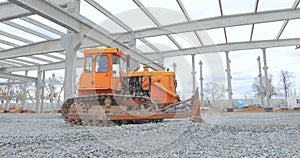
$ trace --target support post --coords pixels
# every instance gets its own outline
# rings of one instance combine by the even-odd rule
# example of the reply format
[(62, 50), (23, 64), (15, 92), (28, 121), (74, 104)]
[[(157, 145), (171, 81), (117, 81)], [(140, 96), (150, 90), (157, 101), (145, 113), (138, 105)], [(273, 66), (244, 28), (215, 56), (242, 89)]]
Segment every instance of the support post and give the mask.
[(226, 53), (226, 60), (227, 70), (226, 68), (227, 76), (228, 91), (228, 95), (229, 105), (232, 109), (234, 105), (233, 106), (232, 94), (233, 96), (232, 89), (231, 80), (232, 78), (231, 73), (230, 62), (231, 62), (229, 58), (229, 53), (228, 51), (224, 53)]
[(258, 61), (259, 71), (259, 75), (258, 76), (260, 80), (260, 92), (261, 104), (263, 108), (264, 106), (264, 101), (263, 86), (263, 82), (261, 68), (261, 61), (260, 56), (258, 56), (257, 61)]
[(37, 113), (41, 112), (38, 110), (40, 109), (41, 97), (41, 90), (40, 92), (41, 88), (41, 83), (42, 71), (40, 70), (40, 66), (37, 71), (37, 75), (36, 88), (36, 103), (35, 112)]
[(266, 48), (264, 48), (262, 49), (263, 53), (264, 67), (265, 78), (266, 86), (265, 85), (266, 95), (267, 104), (266, 106), (267, 108), (270, 107), (270, 97), (269, 99), (270, 94), (270, 90), (269, 87), (270, 89), (268, 74), (268, 69), (266, 55)]
[(196, 80), (195, 75), (196, 74), (195, 67), (195, 56), (193, 53), (192, 58), (192, 75), (193, 89), (192, 93), (194, 94), (196, 87), (196, 82), (195, 84)]
[(41, 94), (41, 108), (40, 112), (43, 113), (44, 111), (44, 101), (45, 95), (44, 97), (45, 85), (45, 70), (43, 70), (42, 73), (42, 79)]
[[(61, 44), (66, 51), (65, 68), (64, 88), (64, 100), (65, 100), (74, 96), (75, 94), (75, 88), (76, 80), (75, 82), (76, 76), (76, 54), (81, 44), (81, 35), (70, 30), (68, 30), (66, 35), (62, 36), (61, 40)], [(80, 1), (78, 0), (73, 0), (68, 4), (67, 9), (71, 14), (75, 14), (75, 15), (79, 14), (80, 6)]]
[(10, 103), (11, 93), (10, 94), (11, 83), (10, 85), (11, 80), (9, 78), (8, 81), (7, 87), (6, 100), (6, 111), (8, 112), (10, 107)]
[[(26, 92), (26, 88), (27, 84), (26, 82), (23, 82), (22, 88), (23, 94), (22, 95), (21, 106), (22, 110), (25, 110), (26, 102), (26, 97), (27, 99), (26, 95), (27, 96)], [(25, 76), (29, 75), (28, 74), (28, 71), (25, 71)]]
[(202, 69), (203, 64), (201, 60), (200, 61), (199, 63), (200, 67), (200, 95), (202, 106), (203, 104), (204, 99), (203, 86), (203, 67)]

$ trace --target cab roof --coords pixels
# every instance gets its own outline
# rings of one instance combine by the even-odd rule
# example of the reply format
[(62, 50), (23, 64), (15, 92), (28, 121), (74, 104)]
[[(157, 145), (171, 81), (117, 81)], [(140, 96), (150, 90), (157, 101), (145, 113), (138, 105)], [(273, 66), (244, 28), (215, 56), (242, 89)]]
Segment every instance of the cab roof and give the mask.
[(85, 55), (88, 54), (108, 54), (115, 53), (122, 57), (123, 58), (125, 58), (125, 56), (123, 52), (121, 50), (117, 48), (87, 48), (89, 49), (84, 49), (84, 51), (83, 51)]

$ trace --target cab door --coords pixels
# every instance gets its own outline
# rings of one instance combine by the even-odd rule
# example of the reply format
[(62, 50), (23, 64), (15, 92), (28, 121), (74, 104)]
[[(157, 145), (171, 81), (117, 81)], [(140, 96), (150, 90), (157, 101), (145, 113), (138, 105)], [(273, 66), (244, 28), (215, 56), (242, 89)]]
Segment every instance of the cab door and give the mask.
[(119, 56), (114, 54), (113, 56), (112, 54), (112, 89), (117, 90), (121, 90), (121, 71), (120, 58)]
[(97, 55), (95, 58), (95, 88), (104, 89), (110, 89), (111, 87), (111, 64), (110, 55)]

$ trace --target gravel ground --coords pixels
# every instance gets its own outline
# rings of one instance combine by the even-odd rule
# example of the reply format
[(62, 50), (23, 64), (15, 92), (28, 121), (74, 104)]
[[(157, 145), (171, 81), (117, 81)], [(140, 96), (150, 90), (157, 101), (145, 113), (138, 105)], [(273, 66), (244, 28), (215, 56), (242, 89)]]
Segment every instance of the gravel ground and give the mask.
[(195, 123), (185, 119), (181, 120), (166, 120), (160, 123), (154, 124), (130, 125), (107, 127), (71, 127), (65, 124), (59, 115), (49, 114), (40, 115), (30, 114), (0, 114), (0, 157), (299, 157), (300, 153), (300, 113), (222, 113), (215, 121), (211, 120), (204, 124)]

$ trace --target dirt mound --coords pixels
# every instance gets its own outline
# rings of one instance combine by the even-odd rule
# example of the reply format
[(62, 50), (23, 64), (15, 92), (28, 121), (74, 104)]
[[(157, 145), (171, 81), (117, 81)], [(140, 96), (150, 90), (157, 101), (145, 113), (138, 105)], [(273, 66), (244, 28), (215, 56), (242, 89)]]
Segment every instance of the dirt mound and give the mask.
[(254, 106), (252, 106), (244, 109), (240, 109), (239, 112), (265, 112), (264, 109)]

